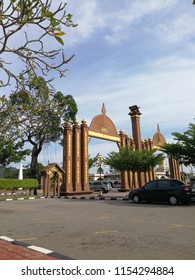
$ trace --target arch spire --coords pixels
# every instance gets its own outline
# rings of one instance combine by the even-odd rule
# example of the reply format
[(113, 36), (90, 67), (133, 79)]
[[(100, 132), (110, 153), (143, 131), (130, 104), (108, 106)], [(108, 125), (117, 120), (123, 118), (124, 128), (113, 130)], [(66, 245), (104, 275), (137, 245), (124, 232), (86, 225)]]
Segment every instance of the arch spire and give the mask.
[(103, 102), (102, 109), (101, 110), (102, 114), (106, 115), (106, 111), (105, 104)]

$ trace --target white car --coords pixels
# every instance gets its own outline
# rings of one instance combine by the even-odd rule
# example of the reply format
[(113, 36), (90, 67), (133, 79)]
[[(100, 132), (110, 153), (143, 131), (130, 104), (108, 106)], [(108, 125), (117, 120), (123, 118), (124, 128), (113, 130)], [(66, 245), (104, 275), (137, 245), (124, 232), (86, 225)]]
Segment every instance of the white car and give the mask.
[(103, 190), (101, 191), (104, 193), (105, 193), (109, 192), (112, 188), (110, 182), (106, 181), (102, 181), (98, 180), (96, 181), (90, 182), (90, 190), (97, 191)]

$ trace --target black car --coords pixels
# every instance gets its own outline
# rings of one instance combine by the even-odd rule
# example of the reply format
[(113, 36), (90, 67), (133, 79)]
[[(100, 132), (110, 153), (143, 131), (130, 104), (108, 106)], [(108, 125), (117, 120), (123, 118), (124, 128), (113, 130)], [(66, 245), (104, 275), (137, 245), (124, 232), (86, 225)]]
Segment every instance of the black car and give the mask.
[(172, 205), (176, 205), (179, 201), (180, 202), (186, 203), (190, 201), (191, 197), (191, 190), (190, 186), (181, 181), (180, 181), (176, 179), (156, 179), (158, 180), (154, 180), (147, 183), (142, 187), (135, 189), (131, 190), (128, 196), (130, 200), (131, 200), (135, 203), (138, 203), (142, 201), (153, 202), (168, 202)]

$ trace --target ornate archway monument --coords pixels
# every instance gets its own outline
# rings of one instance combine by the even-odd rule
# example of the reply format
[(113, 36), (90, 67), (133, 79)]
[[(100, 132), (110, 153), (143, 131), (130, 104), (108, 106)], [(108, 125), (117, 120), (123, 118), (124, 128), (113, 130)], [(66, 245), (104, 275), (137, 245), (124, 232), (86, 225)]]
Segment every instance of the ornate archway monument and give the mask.
[[(89, 186), (88, 149), (88, 142), (91, 137), (105, 140), (115, 142), (118, 147), (124, 147), (131, 146), (135, 149), (141, 150), (146, 149), (151, 150), (154, 146), (156, 147), (166, 142), (158, 126), (158, 132), (154, 135), (153, 140), (149, 139), (141, 140), (140, 119), (141, 114), (137, 105), (129, 107), (130, 111), (129, 115), (130, 115), (132, 126), (132, 137), (130, 137), (121, 130), (120, 130), (119, 134), (113, 122), (106, 114), (106, 109), (103, 103), (101, 113), (93, 118), (90, 125), (88, 126), (85, 120), (82, 120), (80, 125), (77, 121), (72, 125), (67, 121), (64, 128), (64, 138), (63, 161), (63, 168), (65, 172), (60, 194), (63, 195), (91, 193)], [(147, 172), (136, 173), (134, 178), (136, 187), (140, 186), (147, 182), (156, 178), (155, 170)], [(132, 172), (126, 171), (121, 171), (121, 191), (125, 191), (132, 188)], [(174, 159), (170, 159), (170, 169), (172, 177), (179, 178), (179, 168), (177, 163)]]

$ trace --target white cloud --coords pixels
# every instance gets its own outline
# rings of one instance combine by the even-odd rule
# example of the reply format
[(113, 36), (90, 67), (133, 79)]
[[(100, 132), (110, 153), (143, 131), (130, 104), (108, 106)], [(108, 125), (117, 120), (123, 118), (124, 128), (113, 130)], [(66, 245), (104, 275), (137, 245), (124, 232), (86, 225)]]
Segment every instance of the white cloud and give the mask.
[(167, 45), (172, 44), (177, 44), (184, 41), (188, 42), (191, 38), (194, 38), (195, 34), (195, 17), (187, 14), (184, 14), (172, 19), (171, 18), (168, 22), (159, 24), (159, 25), (152, 30), (153, 35), (155, 33), (158, 38), (165, 44)]
[[(84, 42), (95, 34), (102, 31), (105, 40), (112, 44), (117, 44), (127, 39), (134, 30), (134, 25), (139, 23), (142, 20), (149, 16), (162, 12), (167, 13), (177, 2), (177, 0), (144, 0), (130, 1), (132, 0), (125, 1), (121, 6), (121, 3), (112, 3), (112, 8), (110, 11), (110, 7), (105, 7), (104, 1), (90, 0), (86, 0), (81, 3), (80, 0), (76, 0), (73, 2), (68, 2), (67, 8), (74, 16), (74, 21), (79, 25), (73, 32), (67, 31), (69, 40), (68, 39), (67, 44), (74, 45), (74, 44)], [(144, 22), (143, 27), (144, 29)]]
[(99, 1), (93, 0), (86, 0), (81, 3), (81, 0), (77, 0), (73, 2), (68, 2), (67, 10), (73, 14), (73, 22), (79, 25), (72, 31), (70, 30), (67, 31), (68, 37), (68, 42), (66, 42), (70, 45), (74, 45), (83, 41), (86, 41), (90, 37), (100, 28), (105, 26), (104, 17), (100, 10), (99, 9), (97, 3)]
[(93, 84), (88, 84), (87, 91), (76, 98), (78, 105), (80, 118), (85, 118), (89, 123), (94, 115), (101, 113), (101, 108), (103, 101), (107, 108), (107, 115), (113, 120), (116, 125), (118, 130), (122, 129), (131, 134), (128, 114), (130, 105), (136, 104), (141, 107), (141, 112), (143, 113), (142, 122), (147, 135), (152, 129), (156, 129), (156, 124), (161, 123), (165, 128), (169, 126), (169, 132), (177, 129), (181, 129), (194, 119), (194, 93), (195, 89), (194, 78), (195, 60), (182, 58), (174, 56), (158, 60), (152, 64), (145, 66), (142, 72), (129, 75), (128, 72), (122, 76), (116, 74), (110, 75), (110, 80), (107, 80), (107, 85), (102, 78), (98, 80), (95, 89)]

